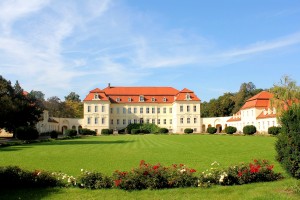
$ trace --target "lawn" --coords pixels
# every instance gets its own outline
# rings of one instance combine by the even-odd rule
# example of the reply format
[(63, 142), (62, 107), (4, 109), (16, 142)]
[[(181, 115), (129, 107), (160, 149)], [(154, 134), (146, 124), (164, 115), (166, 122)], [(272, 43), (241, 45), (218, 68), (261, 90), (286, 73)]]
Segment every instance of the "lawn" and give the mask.
[[(219, 162), (221, 167), (242, 162), (248, 162), (259, 158), (268, 160), (275, 164), (275, 171), (285, 173), (280, 166), (275, 160), (276, 153), (274, 149), (275, 137), (249, 136), (207, 135), (151, 135), (129, 135), (94, 137), (88, 137), (80, 139), (58, 141), (0, 148), (0, 166), (7, 165), (17, 165), (28, 170), (40, 169), (51, 171), (60, 171), (75, 176), (80, 175), (80, 169), (83, 169), (99, 171), (109, 175), (115, 170), (129, 170), (134, 167), (138, 166), (140, 160), (144, 160), (153, 164), (160, 163), (164, 165), (170, 165), (174, 163), (181, 163), (185, 164), (189, 167), (195, 168), (199, 173), (211, 167), (211, 163), (215, 161)], [(231, 187), (218, 186), (207, 189), (197, 188), (175, 189), (155, 191), (148, 190), (142, 191), (127, 192), (115, 189), (111, 190), (94, 190), (96, 191), (78, 189), (74, 188), (64, 189), (57, 188), (44, 190), (10, 190), (0, 193), (0, 199), (14, 198), (29, 199), (135, 199), (219, 199), (296, 199), (300, 196), (291, 192), (288, 187), (296, 184), (296, 181), (284, 174), (287, 178), (281, 181), (269, 183), (259, 183), (240, 186), (229, 186)]]

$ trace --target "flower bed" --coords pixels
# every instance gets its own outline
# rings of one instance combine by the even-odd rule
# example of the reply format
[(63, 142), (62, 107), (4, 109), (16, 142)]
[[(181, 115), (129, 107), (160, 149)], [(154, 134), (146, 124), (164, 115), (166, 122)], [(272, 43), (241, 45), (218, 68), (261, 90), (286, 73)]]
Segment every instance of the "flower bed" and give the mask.
[(216, 162), (212, 163), (212, 167), (208, 170), (204, 171), (197, 176), (195, 169), (189, 168), (183, 164), (175, 164), (166, 167), (159, 164), (152, 165), (142, 160), (137, 168), (135, 168), (130, 171), (115, 171), (112, 176), (107, 176), (97, 172), (91, 172), (81, 169), (82, 174), (77, 179), (74, 177), (66, 174), (53, 172), (53, 173), (37, 170), (31, 172), (15, 167), (10, 166), (6, 167), (0, 167), (0, 186), (9, 187), (37, 187), (76, 187), (92, 189), (111, 188), (117, 188), (125, 190), (159, 189), (167, 188), (190, 187), (209, 187), (213, 185), (238, 185), (259, 182), (274, 181), (284, 178), (281, 174), (273, 171), (274, 166), (265, 160), (254, 160), (253, 162), (246, 164), (243, 163), (223, 169), (218, 168), (219, 164)]

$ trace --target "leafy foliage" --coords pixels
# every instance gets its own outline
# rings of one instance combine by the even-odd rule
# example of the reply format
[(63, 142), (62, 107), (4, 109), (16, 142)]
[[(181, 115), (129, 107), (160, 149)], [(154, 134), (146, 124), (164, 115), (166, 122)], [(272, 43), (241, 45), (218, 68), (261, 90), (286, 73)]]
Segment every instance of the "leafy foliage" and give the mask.
[(237, 128), (232, 126), (229, 126), (225, 128), (225, 132), (228, 134), (232, 134), (236, 132), (237, 130)]
[(125, 128), (125, 132), (129, 134), (130, 134), (133, 132), (130, 130), (135, 129), (139, 129), (139, 133), (158, 133), (160, 128), (155, 124), (145, 123), (140, 124), (140, 123), (138, 124), (130, 124)]
[(113, 130), (111, 129), (102, 129), (101, 132), (102, 135), (108, 135), (113, 134)]
[(274, 135), (278, 135), (280, 133), (281, 127), (276, 127), (272, 126), (274, 127), (269, 127), (268, 130), (268, 134)]
[(38, 139), (39, 135), (39, 134), (35, 127), (25, 126), (23, 127), (18, 127), (16, 130), (16, 137), (20, 140), (34, 140)]
[(278, 139), (276, 143), (277, 159), (282, 165), (289, 174), (298, 179), (300, 179), (300, 104), (294, 104), (287, 110), (282, 112), (280, 119), (281, 124), (282, 128), (281, 127), (281, 132), (278, 136)]
[(159, 131), (159, 133), (168, 133), (170, 131), (166, 128), (160, 128)]
[(79, 133), (82, 135), (96, 135), (96, 132), (92, 130), (85, 128), (81, 129), (80, 128)]
[(207, 130), (208, 133), (213, 134), (217, 132), (217, 129), (214, 127), (208, 127)]
[(81, 188), (95, 189), (110, 188), (113, 186), (113, 182), (111, 178), (111, 177), (106, 176), (98, 172), (94, 172), (84, 171), (82, 168), (82, 172), (81, 175), (78, 179), (79, 181), (78, 183)]
[(139, 129), (131, 129), (131, 134), (137, 134), (141, 133), (141, 130)]
[(189, 133), (193, 133), (193, 129), (191, 128), (185, 128), (184, 131), (184, 133), (191, 134)]
[(254, 135), (252, 134), (256, 133), (256, 127), (253, 125), (248, 125), (243, 128), (243, 133), (247, 135)]
[(65, 135), (68, 136), (72, 137), (77, 135), (77, 130), (72, 129), (68, 129), (65, 131)]
[(53, 130), (53, 131), (50, 132), (50, 136), (53, 140), (54, 139), (58, 138), (59, 132)]

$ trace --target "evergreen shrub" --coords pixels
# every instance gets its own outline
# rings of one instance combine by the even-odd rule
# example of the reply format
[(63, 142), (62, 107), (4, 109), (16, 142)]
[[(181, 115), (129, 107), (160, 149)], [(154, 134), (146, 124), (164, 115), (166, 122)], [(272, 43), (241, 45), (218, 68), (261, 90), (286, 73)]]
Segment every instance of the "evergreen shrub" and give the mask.
[(96, 132), (92, 130), (85, 128), (82, 129), (78, 132), (82, 135), (96, 135)]
[(168, 133), (170, 131), (166, 128), (160, 128), (159, 131), (159, 133)]
[(273, 126), (274, 127), (269, 127), (268, 130), (268, 134), (274, 135), (278, 135), (280, 133), (281, 127), (277, 127)]
[(193, 133), (193, 129), (191, 128), (186, 128), (185, 130), (184, 128), (184, 133), (188, 134)]
[(24, 126), (22, 127), (18, 127), (16, 130), (16, 135), (17, 139), (22, 140), (34, 140), (38, 139), (39, 135), (39, 134), (36, 128), (34, 127), (28, 126)]
[(252, 134), (256, 133), (256, 127), (253, 125), (248, 125), (243, 128), (243, 133), (247, 135), (254, 135)]
[(65, 135), (71, 137), (73, 137), (77, 135), (77, 130), (72, 129), (68, 129), (65, 131)]
[(109, 135), (113, 134), (113, 130), (111, 129), (102, 129), (101, 131), (101, 135)]
[(217, 129), (214, 127), (208, 127), (207, 130), (208, 133), (213, 134), (217, 132)]
[(225, 128), (225, 132), (228, 134), (232, 134), (236, 132), (237, 130), (237, 128), (232, 126), (229, 126)]

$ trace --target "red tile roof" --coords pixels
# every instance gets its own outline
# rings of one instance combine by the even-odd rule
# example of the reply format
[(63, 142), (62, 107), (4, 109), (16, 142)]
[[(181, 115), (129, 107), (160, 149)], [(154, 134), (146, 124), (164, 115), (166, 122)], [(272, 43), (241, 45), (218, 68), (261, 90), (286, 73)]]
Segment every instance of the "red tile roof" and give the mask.
[(254, 108), (258, 108), (258, 107), (262, 108), (266, 108), (270, 107), (270, 100), (273, 96), (274, 95), (266, 91), (263, 91), (261, 92), (247, 100), (245, 104), (242, 106), (241, 110), (243, 109)]
[[(195, 95), (193, 91), (185, 88), (181, 91), (179, 91), (172, 87), (112, 87), (110, 86), (102, 90), (98, 88), (91, 90), (84, 100), (85, 101), (90, 101), (94, 99), (94, 96), (97, 92), (99, 95), (101, 100), (109, 100), (113, 103), (168, 103), (172, 103), (176, 101), (186, 100), (186, 94), (189, 93), (192, 101), (200, 101), (200, 99)], [(141, 94), (144, 98), (144, 101), (140, 102), (140, 98)], [(154, 102), (153, 100), (154, 97)]]
[(275, 116), (277, 115), (273, 113), (267, 114), (269, 113), (265, 114), (263, 113), (265, 112), (261, 112), (261, 114), (257, 116), (257, 119), (271, 118), (277, 117)]
[(234, 117), (236, 118), (232, 117), (226, 121), (229, 122), (241, 121), (241, 118), (239, 117)]

